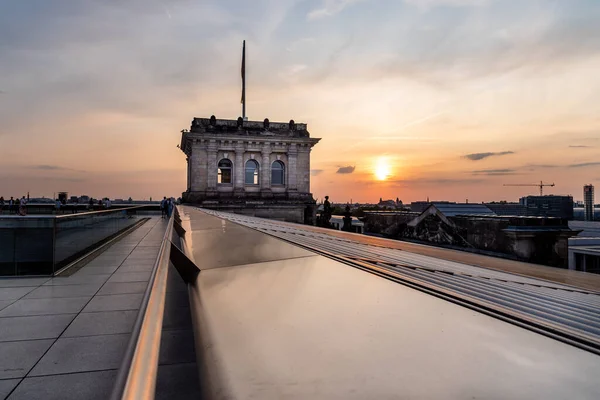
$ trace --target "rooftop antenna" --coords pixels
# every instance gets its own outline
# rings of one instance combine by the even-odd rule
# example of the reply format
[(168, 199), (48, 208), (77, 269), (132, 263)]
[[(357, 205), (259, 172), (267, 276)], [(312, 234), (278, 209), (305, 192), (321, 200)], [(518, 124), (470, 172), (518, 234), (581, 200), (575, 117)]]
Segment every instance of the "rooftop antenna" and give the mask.
[(247, 120), (246, 113), (246, 108), (245, 87), (245, 80), (246, 82), (245, 73), (245, 39), (243, 42), (242, 61), (241, 66), (242, 88), (241, 105), (242, 103), (242, 117), (245, 122)]

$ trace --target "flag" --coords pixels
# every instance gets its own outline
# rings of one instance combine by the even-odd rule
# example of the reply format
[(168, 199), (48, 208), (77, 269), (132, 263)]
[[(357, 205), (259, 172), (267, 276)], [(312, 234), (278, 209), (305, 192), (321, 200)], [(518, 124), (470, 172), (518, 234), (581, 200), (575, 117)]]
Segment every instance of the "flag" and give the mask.
[(243, 104), (245, 104), (245, 41), (244, 39), (243, 44), (242, 60), (241, 69), (242, 87), (242, 91), (241, 102)]

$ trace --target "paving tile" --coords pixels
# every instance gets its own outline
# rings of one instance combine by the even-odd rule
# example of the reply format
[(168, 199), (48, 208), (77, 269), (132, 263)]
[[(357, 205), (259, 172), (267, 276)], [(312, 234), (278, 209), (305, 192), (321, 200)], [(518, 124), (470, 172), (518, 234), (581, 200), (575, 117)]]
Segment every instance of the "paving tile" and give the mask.
[(119, 261), (111, 260), (102, 260), (94, 259), (85, 265), (85, 267), (106, 267), (110, 266), (117, 267), (122, 264), (123, 260), (117, 260)]
[(64, 314), (60, 315), (40, 316), (14, 317), (10, 317), (0, 318), (0, 342), (7, 341), (29, 340), (58, 338), (71, 321), (75, 318), (76, 314)]
[(116, 256), (119, 256), (129, 255), (129, 254), (137, 247), (133, 245), (125, 247), (118, 247), (112, 246), (108, 249), (106, 250), (104, 254), (108, 254), (110, 258), (112, 256), (118, 257)]
[(144, 293), (148, 285), (148, 282), (117, 282), (115, 283), (108, 283), (104, 284), (98, 293), (98, 295), (123, 294)]
[(75, 273), (79, 276), (86, 275), (94, 275), (111, 274), (116, 271), (119, 267), (117, 266), (90, 266), (86, 265), (86, 266), (82, 268), (78, 271)]
[(168, 400), (172, 399), (183, 400), (193, 400), (202, 398), (198, 376), (198, 371), (196, 363), (184, 363), (186, 364), (164, 365), (158, 366), (155, 400)]
[(124, 256), (110, 257), (98, 257), (94, 259), (87, 264), (85, 265), (96, 266), (117, 266), (121, 264), (126, 258), (125, 254)]
[(49, 299), (22, 299), (17, 301), (0, 311), (0, 317), (24, 316), (39, 315), (65, 314), (78, 313), (90, 299), (91, 295), (86, 297), (59, 298)]
[(17, 378), (24, 377), (52, 344), (55, 339), (39, 340), (11, 342), (0, 342), (0, 379)]
[(11, 278), (7, 279), (0, 279), (0, 288), (11, 287), (24, 287), (26, 286), (33, 287), (41, 285), (49, 280), (51, 278), (16, 278), (12, 279)]
[(159, 252), (159, 248), (147, 247), (139, 247), (135, 250), (142, 250), (137, 252), (132, 252), (128, 259), (133, 258), (154, 258), (154, 259), (158, 256)]
[(81, 284), (83, 285), (42, 286), (34, 290), (25, 296), (24, 299), (58, 298), (78, 297), (93, 296), (100, 288), (102, 284)]
[(117, 375), (117, 370), (112, 370), (108, 371), (99, 371), (37, 377), (26, 377), (7, 400), (26, 400), (33, 399), (56, 400), (103, 400), (109, 398)]
[(78, 275), (77, 273), (73, 275), (68, 277), (59, 277), (53, 278), (44, 284), (44, 286), (57, 285), (68, 285), (83, 284), (102, 283), (106, 282), (111, 275), (110, 274), (84, 275)]
[(99, 260), (109, 261), (114, 260), (119, 260), (123, 261), (126, 257), (127, 259), (127, 254), (111, 254), (110, 250), (107, 250), (107, 251), (103, 253), (94, 259), (94, 261)]
[(11, 287), (7, 288), (0, 288), (0, 300), (16, 300), (24, 296), (28, 293), (35, 289), (35, 287)]
[(168, 330), (162, 332), (161, 339), (161, 343), (159, 357), (159, 364), (173, 364), (180, 363), (195, 362), (196, 358), (194, 348), (194, 339), (192, 330)]
[(5, 399), (8, 395), (17, 385), (21, 380), (22, 379), (10, 379), (6, 380), (0, 380), (0, 399)]
[(107, 281), (109, 282), (141, 282), (148, 281), (150, 277), (151, 273), (150, 271), (146, 272), (125, 272), (121, 273), (117, 272)]
[(124, 264), (118, 268), (117, 273), (141, 272), (150, 272), (154, 269), (154, 264), (149, 263), (147, 264), (130, 264), (126, 265)]
[(117, 369), (120, 364), (129, 339), (130, 334), (119, 334), (117, 335), (105, 335), (69, 338), (59, 338), (39, 362), (28, 376), (34, 376), (113, 369)]
[(139, 309), (143, 295), (144, 294), (119, 294), (111, 295), (95, 296), (84, 309), (83, 312), (111, 311), (126, 310), (135, 310)]
[(80, 313), (61, 337), (68, 337), (85, 336), (110, 334), (131, 333), (133, 328), (134, 323), (138, 314), (139, 310), (131, 311), (111, 311), (87, 313)]
[(4, 309), (6, 307), (14, 302), (14, 300), (0, 300), (0, 310)]

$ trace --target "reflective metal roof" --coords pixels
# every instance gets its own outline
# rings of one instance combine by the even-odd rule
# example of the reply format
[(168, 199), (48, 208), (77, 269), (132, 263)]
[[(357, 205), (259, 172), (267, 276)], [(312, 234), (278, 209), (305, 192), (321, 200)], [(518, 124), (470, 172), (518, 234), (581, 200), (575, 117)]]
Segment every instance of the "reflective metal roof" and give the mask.
[(480, 305), (543, 329), (548, 333), (562, 335), (570, 340), (600, 350), (600, 295), (569, 286), (537, 279), (411, 253), (399, 250), (363, 244), (334, 236), (303, 229), (301, 225), (295, 226), (276, 221), (206, 210), (206, 212), (233, 221), (316, 251), (368, 268), (372, 267), (382, 271), (390, 271), (395, 277)]
[(443, 214), (448, 217), (460, 215), (473, 215), (484, 216), (488, 215), (495, 216), (496, 214), (486, 206), (482, 204), (463, 204), (435, 203), (434, 201), (433, 205)]
[[(476, 289), (482, 284), (484, 294), (493, 297), (511, 286), (525, 291), (529, 302), (536, 303), (549, 292), (555, 293), (555, 300), (570, 293), (559, 287), (533, 287), (546, 282), (508, 275), (485, 276), (496, 272), (481, 268), (477, 276), (447, 273), (428, 264), (430, 257), (405, 260), (421, 267), (394, 267), (381, 261), (384, 256), (389, 260), (399, 255), (377, 246), (359, 246), (354, 242), (287, 226), (279, 222), (208, 211), (187, 211), (192, 222), (185, 236), (201, 242), (216, 232), (221, 239), (212, 241), (218, 248), (190, 243), (195, 259), (201, 270), (190, 290), (190, 299), (197, 330), (195, 337), (204, 398), (317, 399), (457, 399), (472, 398), (525, 399), (600, 398), (600, 356), (475, 311), (379, 276), (359, 269), (338, 261), (313, 252), (337, 252), (371, 261), (360, 261), (399, 274), (408, 271), (417, 279), (432, 279), (439, 285)], [(289, 253), (284, 249), (293, 244), (312, 250), (311, 255), (283, 259)], [(575, 292), (581, 303), (593, 308), (594, 296)], [(216, 253), (236, 253), (225, 262)], [(502, 282), (498, 277), (514, 277), (514, 281)], [(257, 254), (252, 243), (261, 246)], [(531, 287), (543, 294), (534, 295)]]

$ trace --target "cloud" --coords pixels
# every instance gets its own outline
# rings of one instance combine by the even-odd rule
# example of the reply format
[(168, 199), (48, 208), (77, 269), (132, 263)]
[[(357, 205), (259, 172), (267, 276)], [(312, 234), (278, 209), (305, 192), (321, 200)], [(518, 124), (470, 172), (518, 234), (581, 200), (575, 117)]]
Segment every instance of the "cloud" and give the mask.
[(480, 178), (416, 178), (412, 179), (407, 179), (388, 181), (393, 185), (406, 187), (407, 186), (415, 186), (448, 185), (475, 184), (485, 182), (485, 180)]
[(436, 7), (441, 6), (463, 7), (476, 6), (482, 6), (491, 3), (491, 0), (404, 0), (405, 3), (413, 5), (420, 9), (425, 10)]
[(307, 20), (314, 20), (335, 15), (342, 11), (348, 6), (363, 0), (323, 0), (323, 3), (321, 7), (310, 11), (307, 15)]
[(27, 168), (35, 170), (54, 171), (65, 171), (82, 172), (86, 172), (84, 171), (55, 165), (39, 164), (41, 165), (35, 165), (27, 167)]
[(485, 170), (478, 170), (472, 171), (473, 176), (474, 175), (482, 175), (495, 176), (514, 175), (519, 173), (516, 170), (512, 169), (487, 169)]
[(583, 163), (571, 164), (566, 167), (570, 168), (577, 168), (593, 166), (600, 166), (600, 162), (585, 162), (587, 163)]
[(570, 145), (567, 147), (572, 148), (590, 148), (593, 146), (583, 145)]
[(355, 166), (347, 166), (343, 167), (339, 167), (336, 173), (341, 174), (350, 174), (354, 172), (355, 170)]
[(313, 176), (317, 176), (323, 172), (325, 171), (322, 169), (313, 169), (310, 172), (312, 177)]
[(553, 164), (528, 164), (523, 167), (523, 168), (527, 168), (531, 170), (536, 169), (556, 168), (558, 168), (562, 167), (561, 165)]
[(514, 152), (512, 151), (504, 151), (502, 152), (493, 152), (475, 153), (464, 155), (463, 158), (466, 158), (473, 161), (478, 161), (489, 157), (496, 156), (501, 156), (505, 155), (514, 154)]
[(30, 167), (31, 169), (46, 170), (64, 170), (65, 168), (59, 166), (53, 165), (36, 165)]

